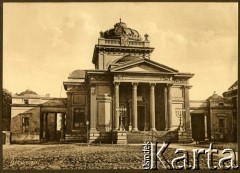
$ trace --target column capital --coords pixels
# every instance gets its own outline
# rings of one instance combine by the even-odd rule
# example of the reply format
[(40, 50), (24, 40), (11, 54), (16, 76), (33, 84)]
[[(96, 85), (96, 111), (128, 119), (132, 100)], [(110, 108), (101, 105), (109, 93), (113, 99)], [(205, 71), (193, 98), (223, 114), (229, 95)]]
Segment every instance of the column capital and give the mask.
[(170, 88), (171, 87), (174, 85), (171, 83), (166, 83), (166, 87)]
[(96, 86), (92, 86), (92, 84), (90, 88), (91, 88), (91, 94), (94, 95), (96, 90)]
[(114, 82), (113, 83), (115, 86), (119, 86), (120, 84), (120, 82)]
[(134, 86), (136, 86), (140, 83), (136, 82), (132, 82), (133, 87)]
[(183, 85), (182, 87), (185, 89), (191, 89), (193, 87), (190, 85)]
[(156, 86), (156, 83), (150, 83), (152, 82), (149, 83), (151, 87), (152, 85), (153, 87)]

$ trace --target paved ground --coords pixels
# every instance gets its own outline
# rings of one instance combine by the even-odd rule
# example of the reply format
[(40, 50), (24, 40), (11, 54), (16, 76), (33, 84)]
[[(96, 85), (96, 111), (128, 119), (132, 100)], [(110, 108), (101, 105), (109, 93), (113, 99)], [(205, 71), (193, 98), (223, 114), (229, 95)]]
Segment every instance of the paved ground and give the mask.
[[(39, 170), (54, 169), (58, 170), (61, 169), (143, 169), (143, 158), (144, 158), (142, 145), (108, 145), (104, 144), (100, 145), (90, 145), (90, 146), (79, 144), (53, 144), (49, 145), (15, 145), (3, 146), (3, 169), (18, 170), (41, 169)], [(176, 157), (183, 155), (178, 155), (174, 154), (177, 147), (171, 144), (174, 148), (169, 148), (165, 151), (164, 155), (169, 162)], [(203, 169), (207, 167), (206, 159), (206, 155), (200, 156), (200, 168)], [(189, 152), (190, 164), (192, 163), (192, 154), (193, 153)], [(163, 165), (158, 161), (158, 169), (162, 169)], [(218, 161), (218, 158), (214, 156), (214, 160)], [(162, 147), (160, 143), (159, 148)]]

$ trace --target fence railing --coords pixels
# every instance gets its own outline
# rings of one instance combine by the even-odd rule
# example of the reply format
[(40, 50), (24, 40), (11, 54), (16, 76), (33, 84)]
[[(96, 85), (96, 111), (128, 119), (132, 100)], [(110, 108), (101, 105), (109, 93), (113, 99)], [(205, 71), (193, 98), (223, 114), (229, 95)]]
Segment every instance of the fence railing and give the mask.
[(140, 41), (126, 40), (122, 40), (122, 41), (119, 39), (120, 40), (116, 39), (109, 39), (99, 38), (98, 40), (98, 44), (101, 45), (109, 45), (122, 46), (137, 47), (149, 47), (150, 43), (149, 41)]

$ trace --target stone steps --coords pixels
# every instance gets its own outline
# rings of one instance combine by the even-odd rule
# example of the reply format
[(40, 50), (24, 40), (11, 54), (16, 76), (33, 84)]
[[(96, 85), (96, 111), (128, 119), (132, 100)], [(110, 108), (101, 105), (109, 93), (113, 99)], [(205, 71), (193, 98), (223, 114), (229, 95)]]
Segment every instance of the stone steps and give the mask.
[(128, 143), (142, 143), (150, 141), (157, 142), (176, 142), (177, 140), (177, 132), (175, 131), (158, 131), (154, 132), (150, 131), (147, 131), (143, 132), (127, 132), (127, 139)]
[(178, 131), (178, 142), (181, 143), (189, 143), (193, 142), (192, 135), (190, 131)]
[(66, 134), (65, 137), (65, 141), (70, 141), (68, 142), (72, 141), (71, 142), (77, 141), (75, 142), (79, 141), (78, 142), (80, 141), (81, 142), (86, 142), (87, 140), (86, 134), (74, 133), (70, 133), (72, 134)]

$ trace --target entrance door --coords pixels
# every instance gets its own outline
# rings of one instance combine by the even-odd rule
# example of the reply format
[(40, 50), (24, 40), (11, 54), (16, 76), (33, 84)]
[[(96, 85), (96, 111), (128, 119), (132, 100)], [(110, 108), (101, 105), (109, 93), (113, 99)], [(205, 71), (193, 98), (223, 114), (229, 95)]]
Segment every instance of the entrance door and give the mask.
[(144, 131), (145, 119), (145, 107), (143, 106), (138, 106), (138, 130), (140, 131)]
[(2, 133), (2, 144), (5, 144), (6, 142), (6, 133)]
[(192, 133), (192, 138), (196, 141), (204, 141), (205, 139), (205, 134), (204, 119), (204, 115), (202, 114), (193, 114), (191, 115)]
[(47, 136), (49, 141), (53, 141), (57, 140), (57, 114), (53, 113), (49, 113), (47, 117), (48, 118), (47, 123), (48, 121), (48, 136)]

